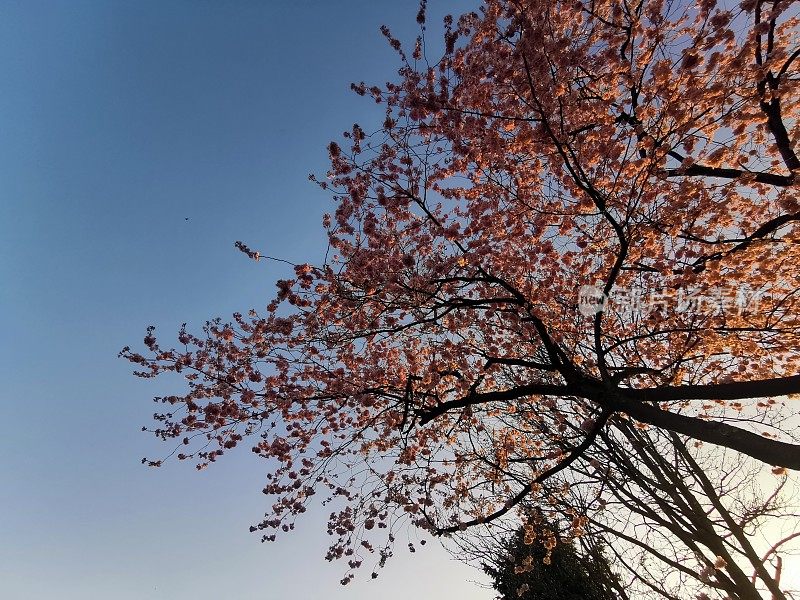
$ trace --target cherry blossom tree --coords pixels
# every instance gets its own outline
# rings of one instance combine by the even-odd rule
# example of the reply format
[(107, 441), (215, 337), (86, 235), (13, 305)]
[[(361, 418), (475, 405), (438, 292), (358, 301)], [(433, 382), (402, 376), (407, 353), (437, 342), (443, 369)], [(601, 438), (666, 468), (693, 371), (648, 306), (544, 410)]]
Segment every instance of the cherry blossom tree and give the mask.
[[(746, 0), (730, 7), (713, 1), (486, 0), (479, 11), (444, 21), (444, 55), (432, 63), (421, 37), (408, 49), (383, 28), (401, 63), (397, 78), (383, 87), (352, 86), (386, 107), (384, 125), (369, 136), (358, 124), (329, 146), (331, 171), (317, 181), (335, 199), (335, 211), (324, 219), (331, 252), (323, 265), (297, 264), (266, 309), (209, 321), (199, 334), (182, 327), (175, 347), (147, 331), (144, 351), (122, 350), (144, 378), (178, 373), (187, 380), (184, 393), (164, 397), (154, 434), (177, 445), (177, 457), (204, 467), (243, 443), (268, 461), (266, 492), (276, 500), (256, 529), (272, 540), (277, 530), (289, 531), (316, 492), (335, 504), (328, 526), (333, 539), (328, 559), (345, 557), (353, 570), (367, 559), (381, 566), (391, 554), (397, 526), (407, 520), (433, 535), (448, 535), (514, 515), (525, 502), (558, 503), (570, 500), (570, 475), (615, 422), (622, 420), (703, 442), (782, 470), (800, 468), (800, 448), (791, 428), (780, 424), (797, 412), (790, 395), (800, 393), (798, 316), (800, 265), (797, 135), (798, 6), (788, 1)], [(239, 242), (239, 249), (258, 261), (263, 255)], [(575, 530), (586, 524), (576, 511)], [(417, 19), (425, 27), (424, 2)]]

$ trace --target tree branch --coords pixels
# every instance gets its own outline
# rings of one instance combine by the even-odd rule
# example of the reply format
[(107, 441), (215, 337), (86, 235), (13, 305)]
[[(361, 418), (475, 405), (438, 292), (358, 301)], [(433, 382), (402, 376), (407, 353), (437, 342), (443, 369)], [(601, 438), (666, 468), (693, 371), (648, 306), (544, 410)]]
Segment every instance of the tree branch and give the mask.
[(753, 176), (756, 182), (782, 187), (793, 186), (795, 179), (794, 175), (782, 175), (765, 172), (751, 172), (730, 168), (719, 168), (706, 166), (697, 164), (694, 164), (684, 169), (666, 169), (664, 172), (667, 177), (686, 177), (695, 176), (714, 177), (728, 179), (737, 179), (743, 176)]
[(767, 398), (791, 394), (800, 393), (800, 375), (790, 376), (770, 379), (701, 385), (668, 386), (656, 388), (632, 389), (621, 390), (622, 394), (629, 398), (649, 402), (657, 402), (677, 400), (735, 400), (757, 398)]
[(638, 421), (688, 436), (694, 439), (729, 448), (750, 456), (762, 462), (795, 470), (800, 470), (800, 445), (793, 444), (766, 438), (758, 434), (718, 421), (708, 421), (700, 418), (675, 413), (663, 410), (653, 405), (632, 399), (626, 395), (614, 399), (615, 408), (626, 413), (631, 417)]
[(578, 446), (571, 450), (569, 456), (560, 462), (536, 476), (530, 483), (526, 485), (500, 509), (486, 517), (478, 518), (448, 527), (435, 529), (434, 535), (440, 535), (457, 532), (476, 525), (491, 522), (506, 514), (524, 499), (532, 491), (533, 486), (542, 482), (568, 467), (584, 453), (593, 443), (597, 436), (605, 425), (613, 411), (604, 409), (597, 419), (592, 429)]
[(508, 389), (482, 393), (473, 393), (458, 399), (441, 403), (429, 409), (418, 411), (419, 425), (424, 425), (445, 413), (453, 409), (463, 408), (474, 405), (498, 401), (506, 401), (534, 395), (566, 396), (575, 394), (578, 390), (575, 386), (546, 384), (531, 384)]

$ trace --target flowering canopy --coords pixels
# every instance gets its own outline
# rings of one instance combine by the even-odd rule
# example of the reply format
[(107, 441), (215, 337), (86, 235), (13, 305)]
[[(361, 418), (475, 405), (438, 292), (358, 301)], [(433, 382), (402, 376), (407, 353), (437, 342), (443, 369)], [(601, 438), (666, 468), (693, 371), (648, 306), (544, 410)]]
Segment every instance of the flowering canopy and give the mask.
[[(288, 529), (318, 489), (342, 501), (330, 517), (329, 532), (336, 537), (328, 558), (347, 556), (353, 568), (376, 549), (384, 562), (391, 546), (374, 547), (377, 528), (388, 530), (404, 515), (433, 534), (448, 534), (504, 516), (530, 495), (559, 493), (543, 483), (578, 460), (610, 419), (629, 419), (735, 450), (781, 468), (800, 469), (800, 446), (764, 429), (786, 394), (800, 393), (798, 298), (800, 271), (797, 123), (798, 18), (790, 1), (747, 0), (727, 8), (712, 0), (689, 4), (664, 0), (487, 0), (479, 12), (445, 20), (445, 54), (431, 65), (420, 38), (410, 53), (384, 28), (402, 63), (398, 79), (382, 88), (356, 84), (353, 90), (386, 105), (386, 120), (371, 136), (357, 125), (329, 147), (331, 170), (320, 184), (335, 196), (336, 212), (324, 218), (332, 255), (324, 265), (297, 265), (266, 310), (209, 322), (200, 336), (181, 329), (177, 348), (165, 348), (148, 329), (145, 354), (122, 350), (146, 378), (173, 371), (186, 375), (186, 393), (159, 399), (170, 405), (155, 433), (186, 445), (179, 458), (195, 459), (202, 467), (246, 440), (270, 462), (266, 493), (278, 498), (259, 530)], [(585, 311), (580, 287), (608, 300)], [(238, 243), (252, 259), (261, 255)]]

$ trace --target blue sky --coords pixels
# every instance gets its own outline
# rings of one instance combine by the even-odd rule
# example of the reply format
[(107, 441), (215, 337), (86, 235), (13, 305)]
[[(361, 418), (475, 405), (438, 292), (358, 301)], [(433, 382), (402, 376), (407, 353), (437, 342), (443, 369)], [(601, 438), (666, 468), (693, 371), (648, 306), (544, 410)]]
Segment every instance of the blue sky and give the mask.
[[(332, 206), (327, 196), (306, 180), (309, 173), (326, 171), (326, 144), (357, 120), (367, 128), (380, 122), (380, 108), (348, 91), (350, 81), (384, 82), (392, 77), (398, 63), (377, 29), (384, 22), (408, 41), (416, 34), (416, 1), (161, 1), (0, 1), (0, 396), (4, 427), (0, 441), (0, 597), (18, 599), (383, 598), (432, 598), (489, 599), (493, 594), (470, 583), (481, 574), (456, 563), (432, 543), (410, 557), (401, 538), (397, 556), (376, 582), (366, 581), (367, 572), (348, 587), (338, 586), (344, 565), (324, 563), (323, 510), (308, 515), (294, 535), (264, 546), (247, 529), (268, 507), (261, 490), (265, 466), (250, 452), (235, 453), (204, 473), (174, 462), (157, 471), (140, 466), (142, 455), (156, 456), (165, 449), (139, 430), (155, 409), (149, 398), (165, 390), (158, 383), (136, 380), (116, 354), (126, 344), (139, 345), (148, 323), (172, 334), (183, 320), (199, 326), (206, 318), (265, 305), (281, 272), (277, 266), (250, 262), (232, 246), (239, 239), (267, 253), (298, 261), (319, 259), (323, 249), (320, 216)], [(443, 14), (473, 8), (467, 0), (431, 0), (432, 29)]]

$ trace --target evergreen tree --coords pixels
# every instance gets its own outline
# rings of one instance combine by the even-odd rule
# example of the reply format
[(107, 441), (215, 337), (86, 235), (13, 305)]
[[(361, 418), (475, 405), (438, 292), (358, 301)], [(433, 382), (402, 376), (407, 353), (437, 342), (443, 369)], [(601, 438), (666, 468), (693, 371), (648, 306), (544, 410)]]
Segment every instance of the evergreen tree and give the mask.
[(495, 548), (483, 566), (483, 570), (493, 579), (493, 586), (499, 593), (500, 599), (545, 600), (627, 600), (628, 596), (621, 587), (600, 547), (596, 546), (586, 553), (579, 552), (573, 542), (559, 539), (557, 533), (546, 527), (534, 537), (523, 528)]

